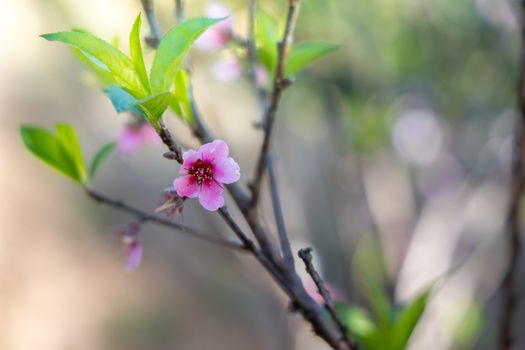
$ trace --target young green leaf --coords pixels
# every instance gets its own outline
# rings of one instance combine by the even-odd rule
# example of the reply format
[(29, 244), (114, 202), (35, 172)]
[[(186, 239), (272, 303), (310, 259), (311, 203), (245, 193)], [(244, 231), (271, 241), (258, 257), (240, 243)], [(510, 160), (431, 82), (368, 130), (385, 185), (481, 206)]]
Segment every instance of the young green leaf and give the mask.
[(431, 294), (432, 289), (428, 288), (415, 297), (411, 302), (400, 310), (395, 314), (393, 327), (391, 332), (391, 336), (388, 349), (391, 350), (404, 350), (411, 335), (422, 315), (426, 307), (428, 299)]
[(150, 77), (151, 89), (153, 93), (158, 93), (170, 91), (177, 73), (181, 66), (183, 60), (190, 48), (193, 42), (209, 27), (223, 19), (215, 19), (200, 17), (187, 20), (177, 25), (166, 34), (160, 43), (153, 61), (150, 73)]
[(140, 107), (137, 106), (137, 99), (125, 90), (117, 86), (110, 84), (103, 92), (108, 96), (114, 107), (117, 113), (130, 112), (137, 116), (147, 117), (146, 116)]
[(257, 52), (259, 59), (271, 74), (274, 70), (276, 65), (278, 52), (277, 45), (280, 39), (278, 23), (266, 13), (263, 11), (257, 11), (255, 19), (255, 31)]
[(76, 132), (71, 126), (63, 123), (58, 123), (56, 126), (57, 135), (57, 139), (64, 149), (64, 151), (68, 154), (69, 158), (73, 164), (79, 177), (83, 182), (86, 178), (85, 165), (81, 149)]
[(146, 116), (148, 120), (155, 128), (159, 128), (159, 121), (162, 115), (167, 108), (173, 95), (169, 92), (163, 92), (165, 93), (156, 94), (137, 101), (133, 104), (140, 107)]
[(343, 322), (347, 326), (350, 333), (356, 340), (368, 350), (382, 350), (377, 346), (382, 342), (379, 338), (380, 334), (375, 323), (371, 320), (369, 313), (365, 310), (357, 306), (351, 305), (345, 305), (341, 307), (342, 311), (341, 313)]
[(79, 49), (75, 47), (71, 47), (71, 50), (74, 56), (81, 62), (87, 66), (96, 77), (99, 81), (102, 86), (105, 87), (110, 84), (116, 84), (116, 82), (108, 68), (98, 60), (92, 56)]
[(57, 134), (56, 136), (46, 129), (34, 126), (22, 126), (20, 130), (23, 141), (27, 148), (38, 158), (47, 164), (79, 183), (84, 183), (86, 179), (85, 169), (76, 134), (69, 126), (59, 124), (57, 127)]
[(137, 74), (142, 84), (145, 88), (149, 95), (150, 92), (150, 86), (148, 77), (144, 61), (140, 35), (141, 23), (142, 23), (140, 13), (136, 19), (131, 30), (129, 39), (130, 51), (130, 55)]
[(117, 144), (113, 142), (108, 144), (107, 144), (100, 149), (96, 154), (93, 159), (89, 168), (89, 178), (92, 179), (94, 178), (96, 173), (100, 166), (103, 162), (111, 153), (114, 149), (116, 145)]
[(189, 75), (186, 70), (180, 69), (176, 76), (174, 84), (175, 86), (175, 90), (172, 98), (170, 102), (170, 106), (180, 118), (183, 118), (187, 122), (191, 124), (193, 121), (193, 117), (191, 108), (190, 95), (190, 80)]
[(136, 72), (134, 64), (127, 56), (107, 42), (86, 32), (76, 31), (68, 31), (40, 35), (44, 38), (50, 41), (58, 41), (80, 49), (86, 54), (94, 58), (106, 66), (111, 73), (117, 84), (127, 89), (139, 98), (147, 95), (147, 91)]
[(294, 47), (292, 49), (288, 57), (285, 68), (285, 75), (294, 75), (298, 73), (301, 69), (315, 60), (320, 58), (325, 55), (337, 49), (339, 46), (331, 43), (321, 42), (309, 42), (305, 43), (301, 43)]

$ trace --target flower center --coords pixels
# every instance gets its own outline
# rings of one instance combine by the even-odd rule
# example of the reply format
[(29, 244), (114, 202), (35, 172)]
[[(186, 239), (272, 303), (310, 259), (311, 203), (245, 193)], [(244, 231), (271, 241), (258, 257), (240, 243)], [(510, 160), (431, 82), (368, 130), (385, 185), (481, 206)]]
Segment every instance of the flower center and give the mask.
[(213, 166), (211, 163), (205, 162), (199, 158), (191, 168), (189, 171), (189, 175), (193, 176), (198, 184), (200, 185), (204, 182), (207, 182), (213, 180)]

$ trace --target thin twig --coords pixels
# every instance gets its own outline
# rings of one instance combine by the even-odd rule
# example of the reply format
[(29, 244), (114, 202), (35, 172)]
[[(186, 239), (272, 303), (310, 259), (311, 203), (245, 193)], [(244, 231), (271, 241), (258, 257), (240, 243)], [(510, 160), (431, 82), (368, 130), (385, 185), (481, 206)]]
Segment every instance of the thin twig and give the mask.
[(515, 289), (517, 284), (518, 263), (522, 245), (521, 238), (521, 222), (520, 215), (523, 206), (522, 198), (524, 194), (525, 186), (525, 2), (520, 2), (519, 14), (521, 27), (521, 47), (520, 70), (517, 89), (517, 99), (520, 112), (520, 116), (516, 122), (510, 188), (510, 201), (508, 215), (507, 219), (508, 249), (509, 258), (507, 270), (504, 277), (503, 284), (503, 306), (501, 323), (500, 328), (500, 350), (509, 350), (513, 348), (513, 341), (514, 321), (517, 302), (517, 293)]
[(159, 136), (163, 142), (168, 148), (170, 150), (171, 154), (176, 161), (181, 164), (183, 163), (182, 151), (179, 145), (173, 139), (170, 132), (162, 121), (159, 122), (160, 127), (156, 130)]
[(257, 163), (254, 181), (251, 185), (252, 195), (252, 199), (250, 207), (250, 211), (256, 211), (259, 200), (262, 181), (268, 161), (268, 156), (270, 149), (270, 144), (273, 127), (277, 109), (282, 92), (290, 85), (290, 81), (285, 78), (285, 65), (293, 38), (293, 33), (297, 21), (300, 4), (300, 0), (289, 0), (289, 5), (285, 31), (282, 39), (278, 46), (278, 54), (277, 65), (273, 84), (273, 88), (270, 95), (270, 100), (263, 119), (262, 124), (264, 132), (264, 136)]
[(304, 249), (299, 250), (298, 255), (304, 262), (306, 271), (311, 277), (317, 287), (319, 293), (322, 297), (324, 301), (324, 305), (326, 309), (329, 313), (332, 319), (341, 333), (342, 337), (342, 341), (346, 343), (350, 349), (357, 349), (356, 345), (353, 343), (349, 337), (347, 328), (341, 320), (338, 315), (333, 305), (330, 294), (325, 285), (323, 280), (319, 274), (315, 269), (312, 262), (312, 249), (313, 248), (309, 247)]
[[(266, 90), (262, 87), (258, 81), (256, 68), (258, 65), (256, 50), (255, 35), (255, 16), (257, 4), (257, 0), (248, 0), (248, 36), (245, 42), (247, 55), (248, 65), (248, 71), (251, 82), (256, 94), (257, 99), (259, 108), (264, 111), (266, 104), (267, 98), (267, 94)], [(261, 117), (265, 116), (261, 112)]]
[(122, 201), (113, 199), (103, 194), (97, 192), (91, 189), (86, 189), (88, 196), (98, 203), (106, 205), (128, 213), (136, 217), (137, 220), (142, 223), (151, 222), (159, 224), (163, 226), (168, 227), (186, 235), (192, 237), (205, 241), (234, 249), (244, 251), (248, 250), (245, 245), (216, 236), (207, 234), (171, 221), (155, 215), (145, 212)]
[(274, 212), (281, 248), (285, 262), (290, 266), (294, 266), (294, 259), (290, 244), (289, 238), (287, 232), (284, 220), (279, 194), (275, 170), (274, 160), (273, 157), (268, 160), (268, 171), (272, 201)]
[(181, 0), (175, 0), (176, 14), (175, 13), (176, 18), (176, 22), (177, 24), (181, 23), (184, 19), (185, 15), (184, 14), (184, 8), (183, 1)]
[(151, 35), (147, 38), (146, 42), (152, 47), (156, 48), (162, 39), (162, 35), (159, 23), (157, 18), (154, 12), (153, 5), (153, 0), (141, 0), (142, 6), (146, 15), (149, 24)]

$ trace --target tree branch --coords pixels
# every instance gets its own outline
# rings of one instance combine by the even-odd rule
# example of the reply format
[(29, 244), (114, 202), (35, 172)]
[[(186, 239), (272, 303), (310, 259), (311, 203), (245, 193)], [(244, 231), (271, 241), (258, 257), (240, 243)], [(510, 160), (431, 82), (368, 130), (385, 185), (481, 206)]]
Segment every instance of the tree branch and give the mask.
[(122, 201), (113, 199), (106, 196), (91, 189), (86, 189), (87, 195), (98, 203), (103, 204), (128, 213), (136, 217), (137, 220), (143, 223), (148, 222), (152, 222), (175, 230), (188, 236), (219, 245), (243, 251), (248, 251), (244, 244), (224, 239), (220, 237), (207, 234), (179, 224), (152, 214), (150, 214), (139, 209), (129, 205)]
[(254, 212), (257, 210), (260, 194), (262, 180), (267, 166), (271, 137), (277, 109), (282, 92), (290, 85), (290, 81), (284, 78), (285, 70), (285, 65), (293, 38), (293, 33), (297, 21), (300, 4), (300, 0), (289, 0), (289, 5), (285, 31), (282, 39), (278, 46), (278, 53), (277, 66), (274, 78), (273, 88), (270, 95), (270, 100), (262, 121), (262, 125), (264, 132), (263, 142), (260, 150), (254, 180), (251, 186), (252, 194), (252, 198), (249, 211)]
[(299, 250), (298, 255), (304, 262), (306, 271), (311, 277), (317, 287), (319, 293), (322, 297), (324, 301), (324, 305), (326, 309), (329, 313), (333, 321), (341, 333), (342, 337), (342, 341), (346, 343), (350, 349), (357, 349), (357, 345), (353, 343), (349, 337), (347, 328), (341, 320), (338, 315), (333, 305), (330, 294), (325, 285), (323, 280), (315, 269), (312, 262), (312, 249), (313, 248), (309, 247), (304, 249)]
[[(258, 64), (256, 53), (255, 40), (255, 15), (257, 3), (257, 0), (248, 0), (248, 35), (245, 43), (247, 55), (248, 65), (248, 71), (251, 82), (256, 94), (257, 99), (259, 107), (263, 112), (266, 105), (267, 93), (265, 89), (261, 87), (257, 80), (256, 68)], [(261, 117), (265, 116), (261, 111)]]
[(517, 294), (515, 290), (518, 270), (518, 263), (522, 245), (521, 238), (521, 222), (520, 215), (523, 206), (522, 199), (525, 188), (525, 3), (520, 2), (519, 14), (519, 18), (521, 26), (521, 47), (520, 70), (517, 88), (517, 98), (520, 115), (516, 123), (514, 141), (513, 157), (511, 173), (510, 194), (510, 200), (506, 225), (508, 244), (508, 248), (509, 259), (507, 269), (503, 281), (503, 307), (500, 326), (500, 350), (509, 350), (513, 348), (514, 317), (517, 303)]
[(175, 0), (176, 14), (175, 13), (176, 19), (176, 23), (178, 24), (182, 22), (185, 16), (184, 15), (184, 10), (183, 1), (181, 0)]
[(142, 6), (146, 15), (149, 25), (151, 33), (149, 37), (146, 38), (146, 42), (152, 47), (156, 48), (162, 39), (162, 35), (159, 23), (153, 9), (153, 0), (141, 0)]
[(287, 232), (284, 220), (279, 194), (276, 176), (274, 166), (275, 168), (273, 156), (268, 161), (268, 171), (272, 201), (274, 212), (281, 248), (285, 262), (290, 266), (294, 266), (294, 259), (290, 244), (289, 238)]

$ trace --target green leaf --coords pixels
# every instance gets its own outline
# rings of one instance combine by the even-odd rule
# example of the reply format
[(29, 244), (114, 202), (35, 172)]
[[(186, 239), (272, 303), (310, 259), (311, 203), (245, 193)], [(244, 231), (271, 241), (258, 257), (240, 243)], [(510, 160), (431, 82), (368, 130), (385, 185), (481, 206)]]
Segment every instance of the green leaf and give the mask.
[(130, 112), (137, 116), (147, 117), (146, 116), (140, 107), (137, 106), (137, 99), (125, 90), (121, 88), (111, 84), (103, 92), (108, 96), (114, 107), (117, 113)]
[(134, 105), (140, 106), (149, 122), (156, 128), (159, 128), (159, 121), (162, 115), (165, 111), (170, 103), (170, 101), (172, 98), (172, 94), (169, 92), (165, 92), (150, 96), (135, 102)]
[(170, 106), (175, 112), (178, 116), (182, 118), (187, 122), (191, 124), (193, 121), (193, 117), (191, 108), (190, 93), (190, 80), (189, 75), (186, 70), (180, 69), (176, 76), (174, 84), (175, 86), (175, 90), (172, 98), (170, 102)]
[(389, 346), (389, 350), (401, 350), (405, 349), (407, 343), (426, 307), (428, 299), (431, 294), (432, 289), (428, 288), (415, 297), (408, 305), (404, 306), (401, 310), (397, 311), (394, 318), (394, 322), (391, 333), (391, 337)]
[(97, 171), (100, 166), (103, 162), (111, 153), (114, 149), (117, 143), (113, 142), (108, 144), (107, 144), (100, 149), (96, 154), (93, 159), (89, 168), (89, 176), (92, 180), (94, 178)]
[(141, 15), (139, 14), (136, 19), (131, 30), (129, 39), (130, 51), (130, 55), (137, 74), (143, 86), (144, 86), (148, 93), (150, 93), (150, 86), (148, 77), (144, 61), (143, 53), (142, 49), (140, 33), (141, 25)]
[(20, 130), (23, 141), (27, 148), (38, 158), (47, 164), (79, 183), (84, 183), (86, 179), (85, 169), (76, 134), (73, 129), (66, 125), (58, 123), (56, 136), (46, 129), (35, 126), (22, 126)]
[(83, 183), (86, 177), (85, 165), (81, 149), (76, 132), (71, 126), (66, 124), (59, 123), (56, 125), (57, 137), (58, 141), (62, 146), (68, 155), (75, 168), (77, 173), (82, 181)]
[(81, 62), (87, 66), (98, 79), (103, 87), (105, 87), (110, 84), (116, 84), (116, 82), (108, 68), (102, 63), (94, 57), (75, 47), (71, 47), (71, 50), (76, 58)]
[(365, 310), (357, 306), (351, 305), (344, 305), (342, 308), (342, 318), (350, 333), (358, 342), (368, 350), (382, 350), (377, 346), (382, 342), (378, 338), (380, 334), (375, 323), (371, 320), (369, 313)]
[(129, 90), (137, 97), (147, 96), (147, 92), (136, 72), (134, 64), (127, 56), (107, 42), (89, 33), (78, 31), (67, 31), (40, 35), (45, 39), (51, 41), (58, 41), (80, 49), (84, 53), (94, 58), (107, 67), (117, 84)]
[(277, 22), (266, 13), (263, 11), (257, 11), (255, 19), (255, 31), (257, 52), (259, 59), (271, 74), (274, 72), (277, 60), (278, 52), (277, 45), (280, 39), (279, 34), (279, 27)]
[(183, 60), (190, 48), (192, 44), (206, 29), (222, 20), (223, 19), (215, 19), (200, 17), (184, 21), (173, 28), (164, 36), (160, 43), (153, 61), (150, 73), (150, 77), (151, 89), (153, 93), (158, 93), (170, 91), (177, 73), (181, 66)]
[(287, 60), (285, 70), (286, 75), (294, 75), (298, 73), (301, 69), (315, 60), (320, 58), (325, 55), (337, 49), (339, 46), (331, 43), (321, 42), (308, 42), (306, 43), (301, 43), (296, 46), (292, 48)]

